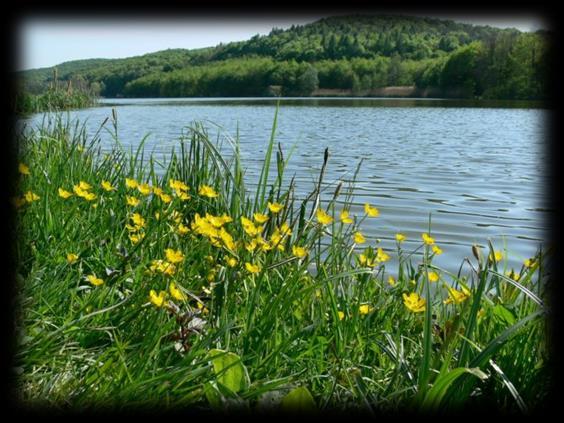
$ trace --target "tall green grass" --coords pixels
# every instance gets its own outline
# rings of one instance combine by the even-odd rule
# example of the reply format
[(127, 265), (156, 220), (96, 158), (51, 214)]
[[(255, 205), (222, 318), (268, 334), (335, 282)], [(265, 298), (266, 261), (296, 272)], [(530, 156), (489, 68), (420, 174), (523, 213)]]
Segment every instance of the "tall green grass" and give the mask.
[[(233, 142), (233, 154), (226, 160), (202, 124), (192, 125), (165, 162), (145, 154), (142, 142), (136, 151), (125, 151), (119, 143), (117, 117), (113, 115), (115, 146), (110, 152), (102, 152), (99, 135), (89, 139), (85, 127), (58, 118), (31, 132), (18, 134), (17, 142), (23, 167), (14, 202), (17, 212), (17, 304), (19, 392), (24, 403), (76, 408), (105, 406), (135, 408), (143, 405), (180, 406), (220, 410), (303, 410), (355, 409), (370, 412), (399, 409), (445, 411), (488, 403), (507, 411), (536, 409), (548, 393), (546, 319), (546, 256), (542, 250), (528, 263), (508, 276), (503, 261), (492, 259), (496, 252), (474, 249), (475, 258), (463, 260), (457, 276), (435, 266), (433, 248), (421, 241), (422, 261), (398, 241), (396, 250), (384, 252), (398, 257), (397, 281), (390, 281), (385, 256), (368, 266), (377, 252), (374, 246), (363, 252), (369, 263), (359, 257), (353, 235), (370, 216), (356, 215), (352, 224), (343, 223), (339, 212), (350, 209), (353, 198), (347, 193), (341, 204), (341, 184), (329, 199), (320, 194), (325, 169), (330, 163), (326, 153), (316, 189), (301, 203), (293, 195), (293, 182), (284, 187), (282, 175), (287, 162), (274, 138), (276, 117), (256, 192), (245, 189), (237, 137)], [(198, 232), (192, 223), (208, 214), (233, 218), (222, 226), (233, 236), (235, 246)], [(239, 218), (253, 219), (254, 212), (269, 216), (259, 234), (268, 243), (249, 252), (244, 246), (252, 241)], [(154, 260), (166, 258), (165, 249), (180, 250), (184, 257), (172, 277), (151, 268)], [(169, 204), (153, 191), (149, 196), (125, 185), (126, 178), (158, 187), (172, 197)], [(75, 194), (65, 200), (58, 194), (59, 187), (70, 192), (81, 181), (87, 182), (96, 198), (90, 201)], [(404, 304), (403, 294), (415, 293), (425, 300), (425, 310), (414, 312)], [(187, 183), (189, 200), (174, 195), (170, 179)], [(449, 286), (469, 295), (463, 302), (446, 304)], [(150, 290), (168, 292), (161, 307), (150, 301)], [(213, 199), (198, 193), (202, 185), (212, 186), (219, 195)], [(133, 231), (133, 212), (145, 218), (145, 227)], [(334, 221), (321, 225), (317, 212), (322, 208)], [(275, 233), (286, 222), (292, 233), (281, 239)], [(186, 296), (182, 301), (172, 297), (171, 282)], [(291, 247), (305, 247), (308, 256), (299, 259)], [(94, 274), (104, 282), (96, 287), (85, 276)], [(139, 198), (139, 206), (126, 205), (127, 195)], [(269, 211), (268, 202), (282, 204), (280, 212)], [(138, 243), (129, 238), (139, 232), (145, 235)], [(110, 183), (116, 190), (104, 191), (102, 181)], [(69, 252), (79, 256), (74, 263), (66, 259)], [(276, 168), (270, 168), (272, 153), (276, 152)], [(245, 263), (258, 266), (256, 273), (248, 270)], [(434, 272), (441, 278), (433, 283), (429, 272)], [(180, 223), (190, 230), (180, 235)], [(272, 183), (268, 174), (278, 172)]]
[(49, 88), (44, 92), (40, 94), (33, 94), (23, 91), (16, 94), (14, 98), (12, 107), (15, 113), (19, 115), (42, 112), (54, 112), (64, 110), (76, 109), (90, 107), (94, 106), (97, 102), (97, 97), (87, 90), (70, 90)]

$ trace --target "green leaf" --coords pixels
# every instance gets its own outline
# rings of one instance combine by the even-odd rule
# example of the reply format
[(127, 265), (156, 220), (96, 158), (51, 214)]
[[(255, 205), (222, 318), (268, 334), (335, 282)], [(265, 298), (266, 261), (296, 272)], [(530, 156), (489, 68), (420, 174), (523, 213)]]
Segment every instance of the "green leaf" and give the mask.
[(220, 393), (215, 386), (210, 382), (204, 383), (204, 393), (206, 398), (212, 409), (221, 409), (222, 405), (222, 397)]
[(247, 388), (249, 384), (247, 369), (243, 364), (239, 356), (233, 353), (217, 349), (212, 349), (209, 353), (210, 358), (217, 378), (217, 382), (222, 384), (226, 388), (235, 393)]
[(494, 315), (501, 320), (509, 325), (513, 325), (515, 322), (515, 318), (513, 314), (506, 308), (503, 305), (499, 304), (495, 306), (494, 306), (492, 310)]
[(446, 373), (440, 375), (435, 382), (432, 387), (427, 393), (422, 403), (422, 408), (432, 410), (437, 410), (452, 383), (461, 376), (466, 373), (471, 374), (483, 380), (488, 377), (485, 373), (478, 368), (456, 368)]
[(281, 402), (281, 409), (288, 411), (312, 411), (316, 409), (315, 402), (311, 394), (307, 388), (303, 387), (298, 387), (293, 390), (284, 397)]

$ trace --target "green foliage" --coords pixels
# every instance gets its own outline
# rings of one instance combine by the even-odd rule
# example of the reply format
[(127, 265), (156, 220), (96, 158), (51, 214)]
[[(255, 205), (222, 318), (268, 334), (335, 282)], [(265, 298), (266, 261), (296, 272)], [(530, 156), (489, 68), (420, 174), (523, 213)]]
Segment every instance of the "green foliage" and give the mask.
[[(289, 96), (310, 96), (317, 88), (346, 90), (357, 95), (370, 95), (370, 90), (387, 86), (416, 85), (420, 88), (440, 89), (443, 96), (471, 98), (476, 97), (507, 99), (543, 99), (547, 97), (546, 87), (550, 33), (522, 33), (513, 29), (502, 29), (464, 24), (443, 20), (403, 16), (369, 15), (325, 18), (313, 23), (284, 30), (274, 29), (269, 35), (252, 37), (249, 41), (236, 42), (195, 50), (172, 49), (124, 59), (97, 59), (66, 62), (57, 67), (62, 81), (84, 81), (104, 97), (261, 96), (273, 94), (272, 86), (281, 86), (280, 93)], [(17, 73), (18, 79), (23, 80), (26, 91), (37, 94), (46, 90), (52, 70), (46, 68)]]
[[(506, 273), (503, 262), (466, 259), (457, 276), (435, 267), (430, 246), (421, 244), (409, 249), (397, 242), (397, 280), (389, 283), (387, 262), (363, 264), (352, 237), (369, 216), (357, 213), (351, 225), (338, 220), (339, 212), (351, 209), (354, 177), (348, 188), (327, 198), (321, 192), (328, 156), (324, 157), (317, 187), (305, 200), (296, 200), (293, 186), (280, 183), (287, 162), (277, 155), (276, 175), (269, 176), (276, 124), (266, 145), (265, 166), (254, 193), (245, 189), (236, 141), (231, 158), (220, 152), (202, 124), (191, 124), (168, 159), (160, 161), (144, 154), (142, 141), (136, 151), (125, 151), (118, 142), (116, 116), (113, 122), (115, 148), (102, 151), (99, 136), (89, 140), (84, 126), (57, 118), (17, 137), (22, 164), (14, 206), (17, 214), (14, 253), (17, 263), (16, 326), (18, 335), (15, 365), (21, 373), (18, 388), (21, 400), (80, 409), (86, 406), (193, 406), (218, 409), (271, 407), (327, 410), (331, 408), (395, 410), (403, 406), (448, 410), (489, 402), (506, 411), (539, 407), (549, 391), (550, 375), (546, 321), (547, 256), (542, 250), (519, 269)], [(234, 238), (233, 251), (215, 238), (197, 232), (196, 220), (208, 214), (233, 218), (224, 227)], [(242, 216), (252, 219), (256, 211), (269, 217), (258, 234), (271, 248), (247, 248), (252, 238), (242, 226)], [(167, 247), (180, 250), (184, 256), (171, 276), (152, 269), (155, 260), (164, 258)], [(407, 307), (404, 294), (416, 294), (425, 298), (425, 311)], [(189, 186), (187, 200), (171, 190), (170, 179), (177, 179)], [(153, 186), (152, 195), (126, 185), (128, 177)], [(202, 183), (216, 188), (219, 197), (209, 198), (198, 193)], [(325, 226), (315, 218), (320, 207), (336, 220)], [(81, 198), (80, 181), (90, 184), (94, 199)], [(150, 291), (169, 293), (162, 304), (152, 302)], [(291, 231), (285, 239), (273, 237), (285, 222)], [(296, 245), (305, 247), (309, 254), (299, 259), (292, 250)], [(279, 201), (283, 209), (274, 214), (265, 204)], [(86, 276), (95, 274), (105, 282), (95, 287)], [(450, 287), (467, 296), (453, 302)], [(143, 219), (142, 228), (133, 228), (135, 212)], [(127, 196), (137, 196), (141, 202), (136, 206), (126, 203)], [(258, 272), (248, 271), (245, 262), (261, 265)], [(427, 272), (440, 273), (440, 282), (431, 282)], [(167, 203), (155, 187), (171, 195)], [(72, 197), (62, 198), (59, 187), (70, 192)], [(180, 223), (190, 229), (180, 234)], [(133, 237), (138, 231), (145, 236), (140, 240)], [(69, 262), (69, 252), (78, 256)]]
[(293, 412), (313, 412), (316, 408), (315, 402), (311, 394), (307, 388), (303, 387), (298, 387), (291, 391), (283, 398), (281, 402), (281, 406), (282, 410)]
[(216, 349), (211, 349), (209, 354), (213, 367), (217, 382), (219, 383), (233, 393), (237, 393), (242, 390), (247, 388), (249, 384), (247, 371), (245, 367), (242, 363), (240, 357), (233, 353)]

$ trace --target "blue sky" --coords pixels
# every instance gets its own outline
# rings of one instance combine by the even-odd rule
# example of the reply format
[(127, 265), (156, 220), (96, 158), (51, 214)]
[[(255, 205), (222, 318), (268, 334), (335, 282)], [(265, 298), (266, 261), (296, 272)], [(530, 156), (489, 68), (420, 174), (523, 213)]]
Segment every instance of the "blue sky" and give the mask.
[[(273, 16), (230, 17), (226, 15), (218, 18), (211, 16), (185, 16), (180, 19), (153, 20), (139, 19), (122, 20), (116, 19), (67, 18), (61, 19), (35, 17), (22, 21), (19, 29), (17, 70), (52, 66), (70, 60), (94, 58), (118, 58), (129, 57), (171, 48), (197, 48), (214, 46), (222, 42), (246, 40), (256, 34), (268, 34), (273, 27), (287, 28), (294, 24), (307, 24), (330, 14), (319, 14), (284, 16)], [(532, 15), (515, 15), (483, 16), (455, 15), (454, 14), (429, 14), (428, 16), (455, 20), (460, 22), (501, 27), (514, 27), (522, 31), (533, 31), (546, 27), (541, 17)]]

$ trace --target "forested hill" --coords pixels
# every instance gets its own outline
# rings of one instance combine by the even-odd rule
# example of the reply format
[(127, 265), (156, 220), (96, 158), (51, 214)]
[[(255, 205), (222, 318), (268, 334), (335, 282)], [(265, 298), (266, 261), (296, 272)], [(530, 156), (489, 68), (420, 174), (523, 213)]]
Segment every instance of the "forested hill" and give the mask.
[[(470, 98), (521, 99), (543, 99), (547, 97), (547, 71), (549, 67), (548, 51), (551, 34), (547, 32), (524, 33), (514, 29), (502, 29), (458, 23), (452, 21), (409, 16), (361, 15), (325, 18), (313, 23), (284, 30), (275, 28), (266, 36), (256, 35), (247, 41), (235, 42), (197, 50), (174, 49), (123, 59), (96, 59), (67, 62), (57, 66), (56, 78), (60, 81), (71, 81), (74, 87), (85, 87), (105, 97), (263, 96), (268, 95), (305, 96), (336, 92), (355, 95), (372, 95), (384, 86), (415, 86), (419, 95)], [(54, 76), (53, 67), (18, 73), (28, 92), (40, 92), (52, 84)]]

